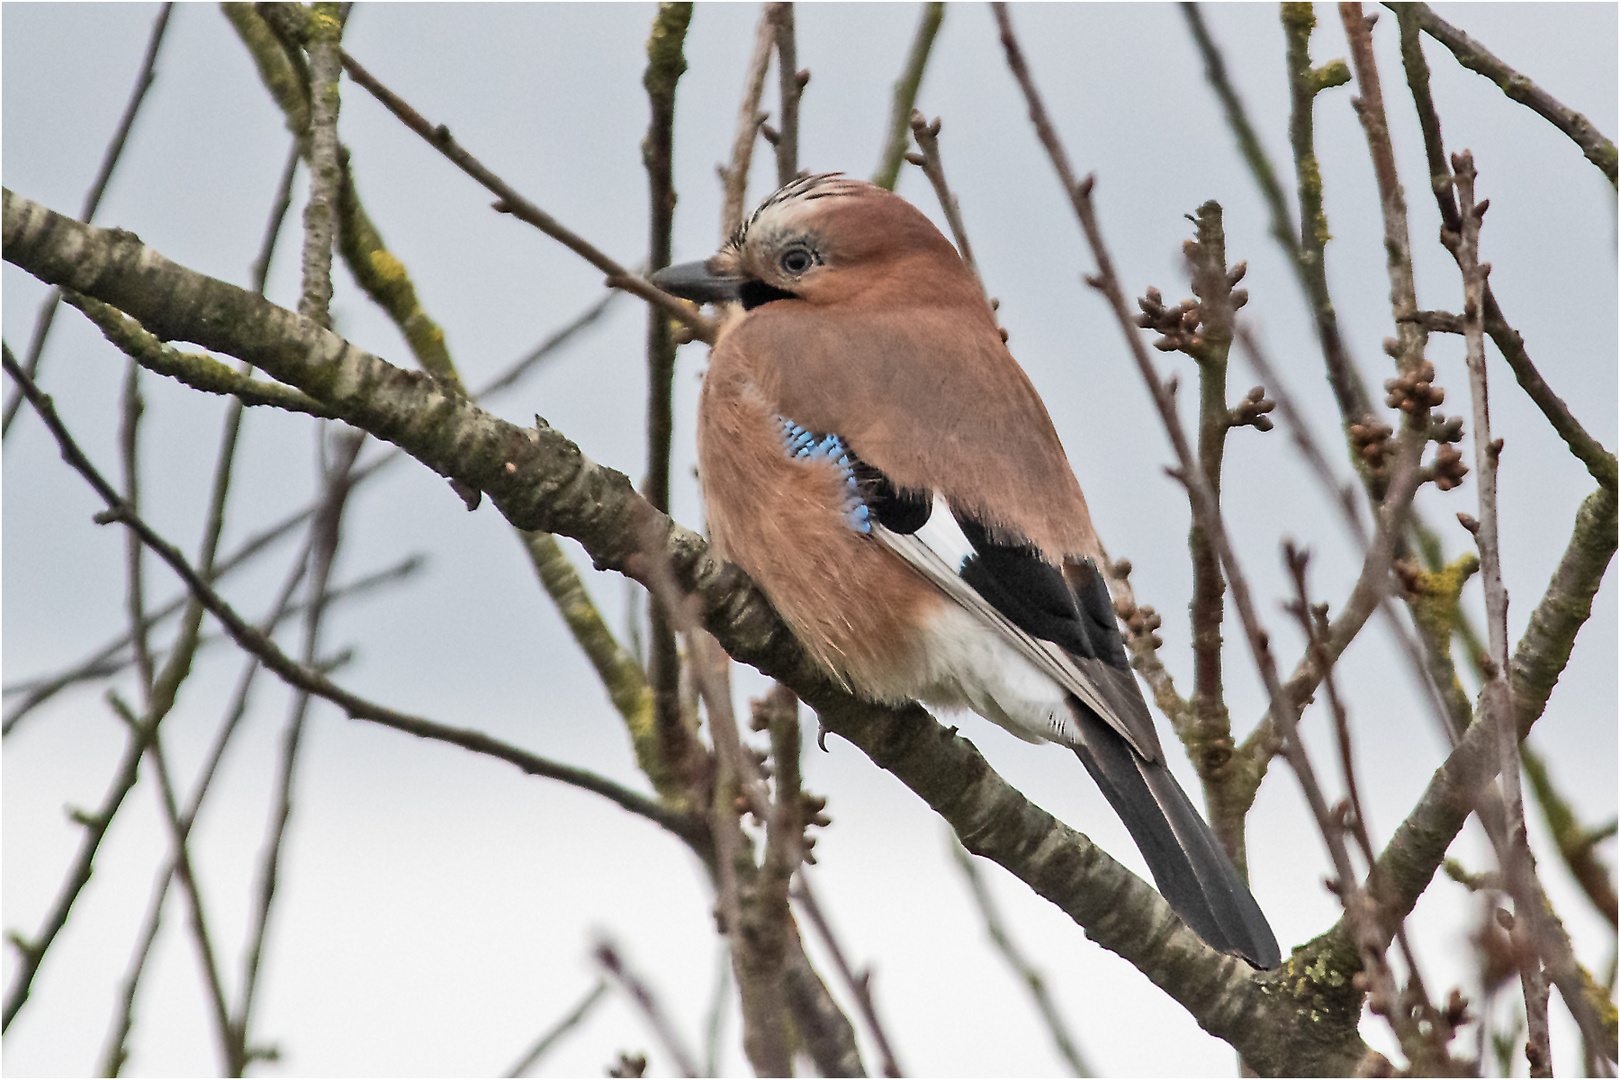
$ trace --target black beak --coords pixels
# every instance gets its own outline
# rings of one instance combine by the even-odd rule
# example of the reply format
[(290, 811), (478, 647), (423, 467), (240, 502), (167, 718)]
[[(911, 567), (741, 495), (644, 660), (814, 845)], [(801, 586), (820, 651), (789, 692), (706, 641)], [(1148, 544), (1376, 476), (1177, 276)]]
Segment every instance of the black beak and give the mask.
[(672, 295), (700, 303), (739, 300), (743, 279), (738, 276), (712, 271), (708, 261), (695, 261), (671, 266), (651, 274), (651, 283)]

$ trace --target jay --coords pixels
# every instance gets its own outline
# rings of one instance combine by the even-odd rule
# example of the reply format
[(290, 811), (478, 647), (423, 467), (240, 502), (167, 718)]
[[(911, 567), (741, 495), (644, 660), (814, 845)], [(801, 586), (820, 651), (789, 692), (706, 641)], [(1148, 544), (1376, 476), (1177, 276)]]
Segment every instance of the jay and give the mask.
[(651, 280), (669, 293), (698, 302), (731, 302), (702, 386), (697, 435), (700, 479), (715, 547), (756, 581), (817, 662), (844, 686), (873, 701), (969, 708), (1028, 742), (1054, 742), (1073, 750), (1124, 822), (1169, 905), (1212, 947), (1268, 970), (1281, 962), (1275, 936), (1232, 863), (1172, 775), (1129, 662), (1099, 565), (1102, 549), (1082, 494), (1044, 405), (1009, 351), (976, 279), (934, 224), (902, 198), (872, 184), (824, 173), (795, 180), (767, 198), (716, 256), (658, 271)]

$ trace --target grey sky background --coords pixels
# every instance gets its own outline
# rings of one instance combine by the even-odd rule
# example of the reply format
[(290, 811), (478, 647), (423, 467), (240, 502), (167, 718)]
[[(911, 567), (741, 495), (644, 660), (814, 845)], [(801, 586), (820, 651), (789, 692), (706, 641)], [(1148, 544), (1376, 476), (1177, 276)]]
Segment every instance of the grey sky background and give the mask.
[[(283, 1053), (260, 1074), (473, 1074), (500, 1071), (591, 987), (594, 935), (609, 934), (656, 989), (689, 1043), (699, 1045), (720, 962), (702, 871), (677, 843), (598, 798), (456, 750), (354, 722), (319, 704), (311, 718), (256, 1033)], [(1110, 553), (1132, 559), (1137, 596), (1163, 613), (1166, 664), (1189, 687), (1187, 500), (1163, 470), (1173, 456), (1104, 302), (1079, 280), (1093, 265), (1005, 66), (987, 8), (951, 5), (922, 89), (987, 287), (1060, 432)], [(360, 694), (639, 785), (622, 729), (503, 521), (490, 506), (469, 514), (441, 479), (406, 459), (356, 494), (336, 578), (348, 581), (419, 551), (431, 562), (405, 586), (333, 610), (325, 641), (356, 652), (338, 680)], [(1156, 284), (1172, 302), (1189, 293), (1180, 253), (1193, 209), (1212, 197), (1225, 207), (1229, 261), (1248, 260), (1246, 318), (1329, 448), (1338, 428), (1308, 314), (1175, 7), (1144, 5), (1017, 6), (1012, 18), (1077, 169), (1096, 172), (1102, 227), (1130, 296)], [(627, 265), (646, 251), (644, 48), (650, 5), (418, 5), (356, 6), (344, 44), (369, 69), (535, 202)], [(812, 881), (847, 950), (875, 970), (874, 991), (903, 1067), (916, 1074), (1051, 1074), (1063, 1068), (1019, 985), (987, 943), (937, 817), (841, 739), (817, 752), (807, 734), (806, 786), (830, 798)], [(1492, 286), (1547, 380), (1605, 446), (1617, 445), (1614, 189), (1567, 138), (1426, 41), (1448, 149), (1475, 152)], [(600, 275), (554, 241), (489, 208), (490, 197), (345, 79), (340, 126), (367, 209), (438, 323), (469, 386), (485, 382), (601, 295)], [(245, 50), (214, 6), (178, 6), (150, 95), (96, 223), (127, 228), (179, 263), (245, 286), (290, 139)], [(4, 184), (20, 194), (75, 215), (128, 94), (156, 7), (7, 3), (0, 12)], [(4, 448), (3, 676), (8, 686), (74, 662), (123, 629), (123, 535), (89, 521), (99, 506), (26, 409)], [(169, 849), (150, 775), (126, 803), (3, 1051), (8, 1074), (69, 1075), (96, 1067), (153, 878)], [(1090, 1061), (1105, 1074), (1232, 1074), (1234, 1056), (1128, 966), (994, 865), (982, 866), (1017, 938), (1040, 964)], [(25, 720), (3, 745), (3, 925), (35, 933), (80, 839), (62, 807), (98, 805), (123, 745), (122, 729), (95, 689), (80, 689)], [(798, 8), (803, 167), (871, 175), (918, 6), (808, 4)], [(1285, 536), (1311, 547), (1314, 595), (1338, 608), (1360, 568), (1352, 542), (1280, 429), (1236, 431), (1228, 444), (1225, 504), (1252, 587), (1286, 665), (1299, 654), (1278, 547)], [(639, 478), (645, 455), (644, 309), (625, 297), (573, 348), (489, 408), (519, 424), (539, 413), (598, 460)], [(1511, 637), (1517, 640), (1592, 486), (1491, 351), (1492, 423), (1506, 444), (1500, 481)], [(1329, 278), (1349, 349), (1375, 390), (1392, 371), (1379, 343), (1393, 332), (1372, 169), (1346, 86), (1319, 97), (1315, 121), (1330, 225)], [(706, 257), (719, 242), (717, 163), (727, 157), (757, 6), (698, 5), (676, 104), (676, 259)], [(218, 947), (234, 990), (288, 695), (266, 682), (192, 837)], [(1443, 757), (1442, 741), (1405, 666), (1376, 620), (1340, 664), (1375, 840), (1386, 840)], [(1617, 132), (1615, 6), (1500, 4), (1437, 8), (1608, 135)], [(1532, 741), (1588, 824), (1616, 814), (1616, 603), (1609, 580)], [(1262, 788), (1248, 828), (1253, 889), (1287, 950), (1333, 922), (1327, 858), (1292, 777), (1279, 765)], [(184, 550), (195, 551), (224, 402), (146, 377), (144, 516)], [(194, 953), (173, 896), (132, 1036), (131, 1074), (198, 1074), (219, 1069)], [(225, 548), (306, 502), (318, 482), (311, 420), (255, 409), (247, 415)], [(61, 310), (40, 377), (92, 460), (114, 473), (121, 358), (75, 310)], [(1019, 743), (972, 716), (958, 724), (1009, 782), (1141, 873), (1141, 858), (1069, 753)], [(1459, 310), (1461, 286), (1439, 231), (1389, 13), (1373, 33), (1411, 220), (1420, 306)], [(1290, 177), (1283, 37), (1273, 5), (1239, 5), (1204, 11), (1274, 164)], [(1445, 879), (1433, 885), (1409, 925), (1432, 992), (1475, 987), (1467, 945), (1474, 901)], [(617, 993), (544, 1063), (548, 1074), (598, 1075), (620, 1050), (646, 1050), (655, 1074), (674, 1066)], [(163, 738), (180, 777), (197, 769), (241, 665), (217, 646), (204, 655)], [(700, 527), (691, 431), (705, 347), (683, 348), (677, 373), (675, 518)], [(1533, 812), (1548, 885), (1586, 963), (1607, 965), (1613, 938), (1559, 869)], [(336, 328), (364, 348), (408, 366), (400, 336), (337, 268)], [(1, 276), (5, 340), (21, 354), (45, 287), (7, 264)], [(1228, 702), (1240, 737), (1263, 713), (1261, 690), (1229, 621)], [(1418, 500), (1454, 557), (1468, 542), (1453, 515), (1478, 510), (1473, 474), (1459, 490)], [(225, 590), (242, 612), (262, 613), (294, 550), (291, 543)], [(1429, 346), (1452, 414), (1468, 414), (1462, 341), (1436, 335)], [(295, 305), (302, 172), (268, 294)], [(1307, 711), (1308, 742), (1335, 798), (1340, 782), (1320, 710)], [(1314, 60), (1348, 56), (1335, 8), (1320, 5)], [(615, 625), (624, 624), (628, 590), (616, 576), (591, 575), (590, 589)], [(925, 177), (908, 165), (897, 189), (942, 223)], [(1196, 374), (1186, 357), (1155, 355), (1190, 400)], [(1473, 870), (1490, 864), (1473, 826), (1452, 849)], [(749, 200), (768, 194), (775, 169), (761, 142)], [(1557, 1005), (1559, 1067), (1575, 1068), (1576, 1045)], [(746, 1072), (728, 1011), (721, 1068)], [(1231, 398), (1259, 381), (1233, 358)], [(153, 567), (149, 595), (167, 598), (176, 584)], [(739, 670), (738, 699), (764, 683)]]

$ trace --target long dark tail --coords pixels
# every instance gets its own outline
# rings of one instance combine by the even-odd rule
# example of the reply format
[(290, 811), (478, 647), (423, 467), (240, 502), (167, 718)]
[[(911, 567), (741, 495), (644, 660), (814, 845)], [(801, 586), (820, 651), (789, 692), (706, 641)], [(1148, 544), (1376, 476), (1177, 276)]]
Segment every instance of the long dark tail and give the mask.
[(1132, 749), (1119, 734), (1076, 702), (1083, 743), (1074, 749), (1127, 828), (1146, 861), (1161, 894), (1182, 919), (1213, 949), (1240, 957), (1259, 969), (1275, 969), (1280, 963), (1280, 949), (1266, 918), (1216, 838), (1162, 761), (1148, 762)]

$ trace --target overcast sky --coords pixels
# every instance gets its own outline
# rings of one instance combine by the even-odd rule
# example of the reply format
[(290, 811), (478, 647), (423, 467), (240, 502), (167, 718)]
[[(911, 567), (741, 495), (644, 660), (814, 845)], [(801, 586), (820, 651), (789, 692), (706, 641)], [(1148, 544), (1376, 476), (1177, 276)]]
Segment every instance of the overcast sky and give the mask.
[[(317, 707), (311, 718), (255, 1035), (283, 1052), (262, 1074), (450, 1074), (499, 1072), (593, 985), (592, 941), (609, 934), (657, 990), (689, 1043), (699, 1044), (720, 962), (703, 872), (676, 842), (596, 797)], [(1111, 554), (1132, 560), (1138, 598), (1163, 612), (1164, 660), (1188, 689), (1186, 500), (1163, 470), (1173, 457), (1117, 330), (1080, 276), (1093, 268), (1070, 210), (1030, 128), (984, 5), (949, 8), (918, 104), (943, 120), (942, 151), (984, 277), (1017, 355), (1047, 402)], [(325, 640), (355, 653), (337, 677), (357, 693), (640, 786), (621, 727), (494, 508), (468, 513), (440, 478), (404, 460), (356, 494), (336, 578), (347, 582), (420, 551), (430, 565), (403, 586), (334, 610)], [(1188, 295), (1180, 253), (1193, 209), (1212, 197), (1225, 207), (1229, 260), (1248, 260), (1246, 316), (1329, 448), (1338, 424), (1305, 307), (1175, 7), (1043, 4), (1013, 10), (1031, 65), (1078, 169), (1095, 172), (1101, 224), (1129, 294)], [(644, 48), (650, 5), (358, 5), (344, 43), (361, 62), (531, 199), (627, 265), (646, 251)], [(902, 1065), (915, 1074), (1053, 1074), (1063, 1067), (1015, 978), (987, 943), (936, 816), (896, 781), (836, 737), (805, 754), (806, 786), (830, 798), (813, 881), (852, 958), (875, 969), (874, 991)], [(1426, 41), (1449, 150), (1473, 149), (1490, 209), (1481, 242), (1496, 294), (1549, 382), (1604, 445), (1617, 446), (1615, 191), (1569, 140)], [(340, 127), (369, 214), (411, 274), (469, 386), (483, 383), (601, 296), (601, 275), (552, 240), (489, 208), (490, 197), (345, 79)], [(149, 97), (96, 223), (127, 228), (179, 263), (245, 286), (290, 138), (241, 44), (214, 6), (177, 7)], [(156, 9), (152, 5), (3, 6), (3, 180), (15, 192), (75, 215), (126, 100)], [(4, 680), (8, 686), (68, 666), (123, 629), (123, 536), (90, 523), (96, 502), (25, 409), (4, 447)], [(150, 775), (128, 800), (4, 1047), (8, 1074), (73, 1074), (95, 1068), (166, 839)], [(983, 864), (995, 894), (1099, 1071), (1166, 1075), (1233, 1072), (1234, 1056), (1132, 969), (996, 866)], [(81, 835), (62, 808), (99, 804), (123, 745), (123, 731), (93, 686), (67, 694), (23, 722), (4, 743), (3, 927), (37, 932)], [(1278, 548), (1285, 536), (1313, 549), (1313, 590), (1337, 609), (1360, 563), (1333, 510), (1280, 429), (1231, 436), (1224, 501), (1247, 572), (1285, 664), (1298, 655)], [(917, 5), (812, 5), (798, 8), (798, 59), (813, 75), (803, 100), (801, 165), (871, 175)], [(538, 413), (600, 461), (639, 478), (644, 467), (644, 310), (625, 297), (567, 353), (489, 408), (521, 425)], [(1521, 634), (1592, 485), (1491, 352), (1492, 424), (1506, 444), (1500, 481), (1511, 637)], [(1372, 387), (1391, 374), (1380, 343), (1393, 333), (1372, 169), (1347, 86), (1318, 99), (1316, 128), (1330, 228), (1329, 277), (1345, 337)], [(700, 4), (688, 38), (676, 116), (677, 260), (707, 256), (719, 241), (717, 164), (727, 156), (758, 8)], [(193, 836), (216, 941), (234, 991), (288, 695), (263, 686)], [(1438, 10), (1612, 137), (1616, 131), (1616, 9), (1612, 4), (1439, 6)], [(1442, 741), (1407, 670), (1376, 621), (1341, 666), (1375, 838), (1387, 838), (1443, 757)], [(1616, 814), (1616, 591), (1608, 580), (1534, 740), (1585, 823)], [(1253, 888), (1286, 950), (1330, 926), (1337, 905), (1319, 884), (1329, 865), (1291, 776), (1274, 769), (1249, 820)], [(147, 519), (184, 549), (195, 550), (224, 404), (148, 375), (144, 496)], [(131, 1074), (196, 1074), (219, 1069), (192, 947), (172, 903), (136, 1019)], [(40, 377), (92, 459), (114, 474), (122, 358), (73, 309), (61, 310)], [(316, 488), (312, 422), (255, 409), (247, 418), (225, 547), (302, 505)], [(956, 721), (1008, 781), (1141, 873), (1141, 858), (1069, 754), (1023, 744), (971, 716)], [(1374, 34), (1410, 214), (1420, 306), (1457, 311), (1462, 290), (1439, 230), (1388, 12)], [(1205, 14), (1273, 162), (1291, 177), (1282, 32), (1272, 5), (1208, 7)], [(1468, 894), (1442, 879), (1419, 906), (1412, 931), (1432, 992), (1474, 985), (1467, 958)], [(620, 1050), (646, 1051), (660, 1075), (674, 1066), (617, 993), (545, 1061), (546, 1073), (598, 1075)], [(165, 726), (165, 747), (189, 787), (241, 664), (213, 648)], [(700, 528), (691, 431), (705, 348), (683, 348), (677, 374), (675, 518)], [(411, 364), (403, 339), (339, 269), (333, 311), (339, 332), (394, 363)], [(1549, 887), (1586, 963), (1609, 964), (1613, 938), (1569, 883), (1534, 821)], [(22, 354), (45, 288), (8, 264), (3, 271), (3, 335)], [(1473, 475), (1459, 490), (1418, 500), (1453, 557), (1469, 545), (1454, 513), (1478, 511)], [(225, 590), (244, 613), (262, 613), (294, 553), (290, 544)], [(1228, 652), (1227, 698), (1240, 737), (1264, 711), (1258, 682), (1237, 647)], [(1461, 341), (1437, 335), (1429, 347), (1452, 414), (1468, 412)], [(268, 294), (294, 306), (302, 174)], [(1348, 55), (1335, 8), (1321, 5), (1316, 62)], [(622, 628), (628, 591), (616, 576), (591, 575), (591, 592)], [(939, 222), (930, 185), (908, 166), (897, 189)], [(733, 1013), (722, 1034), (724, 1071), (745, 1072)], [(1472, 827), (1452, 851), (1474, 870), (1490, 863)], [(768, 194), (774, 172), (761, 143), (749, 199)], [(1560, 1068), (1573, 1069), (1575, 1052), (1558, 1007)], [(1339, 790), (1328, 741), (1315, 740), (1318, 767)], [(1187, 358), (1154, 354), (1191, 389)], [(1258, 380), (1234, 360), (1231, 399)], [(151, 593), (170, 596), (175, 582), (153, 570)]]

